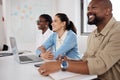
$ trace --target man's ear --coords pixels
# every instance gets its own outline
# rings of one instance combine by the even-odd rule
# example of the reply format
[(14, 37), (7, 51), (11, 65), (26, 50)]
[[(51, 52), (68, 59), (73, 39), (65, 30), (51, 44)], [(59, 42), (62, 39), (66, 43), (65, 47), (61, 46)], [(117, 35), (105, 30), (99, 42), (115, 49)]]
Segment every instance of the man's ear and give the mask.
[(107, 16), (111, 14), (111, 9), (109, 8), (106, 9), (106, 14)]

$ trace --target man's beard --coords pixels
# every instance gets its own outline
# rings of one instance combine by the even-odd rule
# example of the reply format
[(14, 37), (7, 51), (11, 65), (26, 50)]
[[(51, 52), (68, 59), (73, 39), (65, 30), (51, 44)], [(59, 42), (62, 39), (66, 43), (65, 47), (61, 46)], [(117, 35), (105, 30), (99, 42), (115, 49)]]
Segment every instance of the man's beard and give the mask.
[(91, 22), (89, 19), (89, 16), (88, 18), (88, 22), (86, 22), (90, 25), (97, 25), (102, 19), (98, 17), (94, 14), (94, 18)]

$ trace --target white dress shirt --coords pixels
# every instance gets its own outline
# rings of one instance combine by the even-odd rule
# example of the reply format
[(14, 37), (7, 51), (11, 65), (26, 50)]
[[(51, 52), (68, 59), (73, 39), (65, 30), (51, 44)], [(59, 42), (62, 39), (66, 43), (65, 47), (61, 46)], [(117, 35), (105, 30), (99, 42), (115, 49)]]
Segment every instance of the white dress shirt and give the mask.
[(36, 36), (36, 49), (43, 44), (46, 39), (52, 34), (50, 33), (52, 33), (54, 32), (49, 29), (47, 29), (47, 30), (43, 35), (41, 30), (40, 29)]
[(56, 44), (56, 50), (59, 49), (59, 48), (63, 43), (66, 37), (68, 31), (66, 30), (60, 39), (57, 34), (57, 38), (56, 41), (57, 39)]

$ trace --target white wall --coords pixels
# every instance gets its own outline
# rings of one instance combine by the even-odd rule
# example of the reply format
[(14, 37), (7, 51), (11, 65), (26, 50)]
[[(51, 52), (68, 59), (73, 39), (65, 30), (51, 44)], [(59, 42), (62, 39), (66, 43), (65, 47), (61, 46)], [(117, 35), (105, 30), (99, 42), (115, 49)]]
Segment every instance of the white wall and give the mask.
[(58, 11), (56, 12), (62, 12), (68, 15), (69, 18), (72, 22), (73, 20), (73, 22), (78, 29), (79, 32), (80, 30), (80, 0), (58, 0)]
[(8, 44), (10, 50), (9, 41), (9, 34), (10, 36), (12, 32), (11, 31), (12, 27), (11, 29), (11, 18), (10, 14), (11, 10), (11, 4), (10, 6), (11, 2), (10, 0), (2, 0), (2, 11), (4, 19), (4, 24), (3, 22), (5, 32), (3, 33), (5, 34), (4, 38), (6, 38), (7, 46)]
[(2, 5), (0, 5), (0, 51), (3, 47), (3, 44), (6, 44), (6, 39), (5, 34), (4, 27), (2, 19)]

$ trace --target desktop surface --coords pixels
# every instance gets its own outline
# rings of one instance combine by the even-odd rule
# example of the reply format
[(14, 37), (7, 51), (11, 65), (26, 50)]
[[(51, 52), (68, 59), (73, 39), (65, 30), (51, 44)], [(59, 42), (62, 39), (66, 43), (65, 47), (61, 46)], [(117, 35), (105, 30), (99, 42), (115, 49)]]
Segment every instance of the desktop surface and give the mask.
[[(15, 61), (13, 56), (10, 56), (6, 57), (0, 57), (0, 80), (53, 80), (49, 77), (46, 77), (39, 74), (39, 72), (38, 72), (36, 67), (34, 67), (34, 64), (36, 63), (21, 64)], [(35, 62), (38, 63), (40, 62)]]
[[(39, 68), (37, 68), (33, 65), (38, 64), (41, 62), (31, 63), (25, 64), (21, 64), (15, 61), (13, 56), (10, 56), (6, 57), (0, 57), (0, 80), (53, 80), (51, 77), (47, 76), (48, 77), (40, 75), (37, 69)], [(67, 80), (80, 80), (82, 79), (78, 76), (70, 79)], [(90, 80), (88, 79), (84, 79), (84, 78), (83, 76), (82, 80)]]

